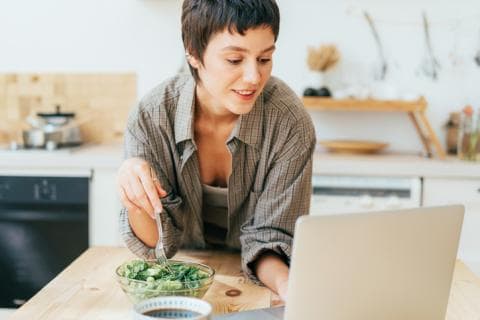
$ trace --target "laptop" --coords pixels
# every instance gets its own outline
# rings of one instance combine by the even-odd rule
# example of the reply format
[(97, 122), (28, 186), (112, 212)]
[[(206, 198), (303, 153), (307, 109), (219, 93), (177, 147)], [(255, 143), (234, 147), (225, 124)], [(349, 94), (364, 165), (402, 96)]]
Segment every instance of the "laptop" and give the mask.
[(291, 263), (287, 301), (285, 307), (269, 308), (212, 317), (216, 320), (242, 320), (251, 319), (274, 320), (284, 319), (321, 320), (374, 320), (379, 319), (400, 320), (411, 319), (434, 320), (444, 320), (446, 312), (465, 208), (461, 205), (447, 206), (325, 216), (303, 216), (297, 220)]

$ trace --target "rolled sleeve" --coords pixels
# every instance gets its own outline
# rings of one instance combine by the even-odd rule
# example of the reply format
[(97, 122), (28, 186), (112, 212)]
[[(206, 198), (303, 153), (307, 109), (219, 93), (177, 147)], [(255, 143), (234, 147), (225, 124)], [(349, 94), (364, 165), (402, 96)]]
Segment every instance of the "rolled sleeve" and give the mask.
[(246, 275), (255, 283), (261, 284), (252, 269), (252, 265), (265, 251), (272, 251), (283, 257), (288, 265), (291, 255), (291, 250), (296, 219), (302, 215), (308, 214), (310, 203), (311, 189), (312, 157), (314, 142), (314, 138), (303, 152), (292, 159), (277, 162), (267, 176), (266, 187), (259, 195), (253, 216), (241, 227), (242, 267)]
[[(178, 209), (182, 202), (180, 198), (173, 195), (170, 195), (162, 199), (163, 210), (161, 217), (162, 228), (165, 253), (168, 258), (172, 257), (177, 252), (181, 242), (182, 229), (174, 218)], [(144, 244), (135, 234), (131, 228), (128, 218), (128, 211), (125, 207), (120, 212), (120, 233), (125, 244), (135, 255), (145, 259), (151, 259), (155, 257), (154, 247), (153, 249)]]
[(120, 212), (120, 234), (125, 244), (130, 251), (139, 257), (146, 259), (151, 259), (155, 257), (154, 253), (154, 249), (147, 246), (141, 241), (137, 238), (130, 226), (128, 219), (128, 211), (126, 208), (122, 208)]
[[(146, 160), (153, 168), (161, 185), (168, 195), (161, 199), (163, 208), (161, 216), (164, 246), (167, 257), (173, 256), (177, 251), (180, 246), (182, 231), (183, 233), (183, 216), (181, 212), (182, 208), (182, 199), (177, 194), (173, 187), (174, 183), (170, 181), (164, 171), (164, 167), (169, 167), (169, 160), (161, 156), (170, 154), (162, 146), (162, 141), (156, 140), (155, 148), (150, 145), (146, 132), (151, 131), (150, 125), (153, 123), (147, 114), (141, 112), (136, 109), (131, 115), (128, 122), (125, 137), (125, 158), (138, 157)], [(127, 247), (135, 254), (140, 257), (148, 259), (155, 257), (154, 249), (147, 246), (137, 237), (131, 228), (128, 217), (128, 209), (122, 208), (120, 212), (120, 233)]]

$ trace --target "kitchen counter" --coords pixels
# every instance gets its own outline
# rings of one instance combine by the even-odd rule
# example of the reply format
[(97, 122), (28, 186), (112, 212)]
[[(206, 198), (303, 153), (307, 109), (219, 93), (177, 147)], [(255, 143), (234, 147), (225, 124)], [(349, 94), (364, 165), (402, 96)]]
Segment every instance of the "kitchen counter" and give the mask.
[[(130, 319), (132, 305), (115, 281), (114, 272), (116, 267), (134, 256), (125, 248), (103, 247), (95, 247), (88, 250), (37, 294), (13, 314), (10, 320), (27, 319)], [(208, 264), (216, 270), (215, 280), (204, 299), (211, 303), (216, 314), (261, 308), (282, 304), (277, 296), (267, 289), (253, 284), (246, 280), (240, 269), (240, 258), (238, 254), (232, 253), (205, 251), (182, 251), (175, 258), (186, 259)], [(474, 276), (462, 262), (457, 261), (447, 313), (447, 320), (464, 320), (480, 318), (480, 279)], [(233, 289), (240, 289), (241, 295), (231, 297), (226, 294)]]
[[(0, 176), (79, 177), (90, 177), (89, 222), (89, 245), (121, 245), (120, 237), (118, 233), (118, 213), (121, 209), (120, 200), (117, 193), (116, 176), (118, 168), (123, 160), (123, 148), (121, 143), (105, 145), (86, 144), (76, 148), (55, 150), (50, 152), (45, 150), (24, 150), (12, 151), (0, 146)], [(478, 190), (480, 186), (480, 164), (463, 161), (451, 156), (445, 160), (423, 158), (418, 155), (394, 154), (364, 155), (348, 155), (323, 153), (318, 151), (314, 154), (313, 167), (314, 174), (340, 176), (355, 175), (359, 176), (410, 177), (417, 179), (422, 178), (422, 190), (417, 191), (423, 195), (423, 204), (438, 205), (447, 197), (439, 194), (449, 193), (450, 185), (456, 185), (455, 190), (463, 190), (459, 196), (449, 199), (457, 203), (469, 204), (467, 211), (480, 212), (480, 204), (478, 204)], [(478, 223), (474, 222), (469, 225), (472, 234), (476, 234)], [(478, 243), (477, 237), (472, 235), (470, 243)], [(431, 194), (438, 195), (435, 199), (431, 199)], [(475, 259), (477, 264), (480, 265), (480, 260)], [(112, 227), (106, 229), (105, 224)], [(431, 179), (442, 179), (446, 181)]]
[[(480, 164), (475, 162), (462, 161), (451, 155), (445, 160), (426, 158), (413, 154), (390, 154), (364, 155), (335, 154), (322, 152), (318, 150), (314, 153), (313, 172), (320, 175), (357, 175), (376, 176), (439, 177), (453, 178), (455, 177), (472, 179), (480, 178)], [(29, 150), (9, 151), (6, 147), (0, 148), (0, 173), (5, 172), (21, 171), (25, 169), (31, 170), (70, 169), (68, 170), (100, 168), (117, 169), (123, 159), (123, 146), (119, 143), (117, 144), (102, 145), (88, 144), (74, 148), (51, 151), (41, 150)]]
[(480, 178), (480, 162), (476, 162), (463, 161), (454, 156), (448, 156), (444, 161), (436, 158), (427, 158), (412, 154), (387, 154), (365, 155), (339, 154), (327, 153), (318, 151), (314, 153), (313, 166), (313, 170), (314, 174), (323, 175), (354, 175), (377, 176), (421, 177), (450, 178), (459, 178), (476, 179)]
[(123, 149), (121, 144), (85, 144), (81, 146), (50, 151), (42, 149), (10, 150), (3, 146), (0, 150), (0, 172), (13, 172), (12, 170), (22, 171), (22, 169), (34, 170), (65, 169), (118, 168), (123, 158)]

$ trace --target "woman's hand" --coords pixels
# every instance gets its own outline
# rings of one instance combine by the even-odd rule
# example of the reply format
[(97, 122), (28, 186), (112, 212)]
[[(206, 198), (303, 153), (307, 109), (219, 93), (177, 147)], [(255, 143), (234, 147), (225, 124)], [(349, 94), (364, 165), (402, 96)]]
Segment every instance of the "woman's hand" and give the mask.
[(121, 202), (129, 212), (133, 212), (138, 213), (145, 212), (155, 220), (155, 212), (159, 212), (163, 209), (159, 198), (165, 197), (167, 193), (162, 187), (159, 182), (149, 163), (145, 160), (140, 158), (131, 158), (124, 161), (118, 170), (117, 181)]
[(286, 302), (288, 285), (288, 278), (286, 278), (279, 281), (278, 280), (277, 287), (277, 293), (281, 299), (282, 301)]

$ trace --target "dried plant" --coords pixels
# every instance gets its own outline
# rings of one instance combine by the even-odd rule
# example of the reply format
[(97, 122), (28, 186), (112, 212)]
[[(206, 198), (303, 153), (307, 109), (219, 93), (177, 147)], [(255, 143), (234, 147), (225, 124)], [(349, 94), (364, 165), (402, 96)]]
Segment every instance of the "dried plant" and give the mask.
[(327, 45), (321, 45), (317, 48), (309, 47), (308, 52), (307, 63), (310, 70), (315, 71), (324, 72), (330, 69), (336, 65), (340, 58), (340, 54), (336, 46), (331, 44)]

